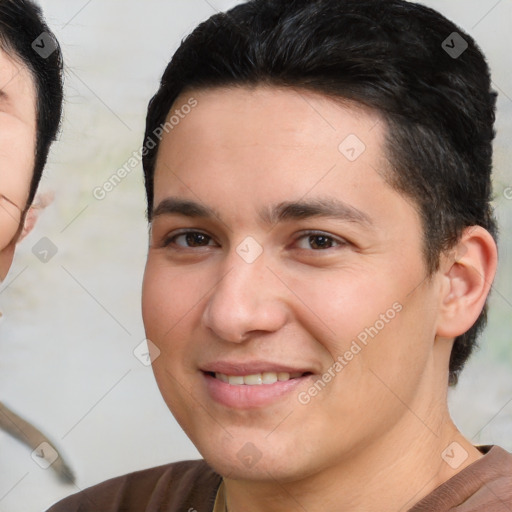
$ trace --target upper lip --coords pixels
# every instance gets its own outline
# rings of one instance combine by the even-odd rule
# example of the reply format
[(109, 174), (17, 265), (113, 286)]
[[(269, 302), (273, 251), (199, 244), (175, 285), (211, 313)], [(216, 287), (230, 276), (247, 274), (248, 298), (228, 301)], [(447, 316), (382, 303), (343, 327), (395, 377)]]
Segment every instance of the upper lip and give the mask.
[(220, 373), (226, 375), (251, 375), (268, 372), (283, 373), (313, 373), (309, 369), (302, 367), (295, 367), (267, 361), (246, 361), (242, 362), (228, 361), (219, 361), (207, 364), (206, 364), (200, 368), (204, 373)]

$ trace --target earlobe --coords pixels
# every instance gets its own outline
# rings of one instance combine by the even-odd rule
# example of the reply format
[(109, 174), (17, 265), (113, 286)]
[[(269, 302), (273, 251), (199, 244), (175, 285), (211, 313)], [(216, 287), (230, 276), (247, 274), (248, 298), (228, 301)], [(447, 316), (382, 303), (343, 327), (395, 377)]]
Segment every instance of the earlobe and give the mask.
[(38, 194), (34, 202), (30, 207), (25, 216), (22, 229), (17, 239), (17, 243), (21, 242), (33, 229), (42, 211), (53, 202), (54, 198), (53, 192), (48, 192), (44, 194)]
[(458, 244), (450, 254), (445, 257), (443, 277), (444, 286), (442, 291), (437, 330), (437, 336), (447, 338), (454, 338), (468, 331), (477, 320), (483, 308), (495, 275), (497, 264), (497, 248), (494, 240), (488, 231), (479, 226), (472, 226), (465, 230)]

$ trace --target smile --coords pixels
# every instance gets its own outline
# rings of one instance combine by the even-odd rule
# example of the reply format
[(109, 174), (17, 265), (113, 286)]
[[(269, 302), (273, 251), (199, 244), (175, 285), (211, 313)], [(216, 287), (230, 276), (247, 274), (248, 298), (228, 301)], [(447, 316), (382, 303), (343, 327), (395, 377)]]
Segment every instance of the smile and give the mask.
[(236, 386), (246, 385), (249, 386), (270, 385), (279, 382), (284, 382), (301, 377), (304, 373), (297, 372), (293, 373), (283, 372), (265, 372), (248, 375), (228, 375), (221, 373), (214, 373), (215, 378), (225, 383)]
[[(230, 409), (250, 409), (264, 407), (280, 403), (284, 400), (295, 400), (298, 386), (304, 386), (315, 376), (310, 372), (267, 371), (257, 372), (253, 370), (241, 375), (241, 370), (233, 371), (225, 374), (217, 371), (202, 371), (205, 390), (210, 399), (219, 404)], [(234, 375), (231, 373), (240, 373)]]

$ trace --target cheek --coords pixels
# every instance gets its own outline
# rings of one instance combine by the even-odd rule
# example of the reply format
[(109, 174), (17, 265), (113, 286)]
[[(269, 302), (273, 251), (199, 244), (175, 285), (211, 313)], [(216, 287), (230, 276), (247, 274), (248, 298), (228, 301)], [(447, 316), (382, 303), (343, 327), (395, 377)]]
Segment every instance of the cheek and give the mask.
[[(0, 283), (3, 281), (8, 273), (13, 260), (15, 246), (13, 244), (1, 249), (0, 252)], [(0, 232), (0, 238), (4, 234)], [(0, 226), (0, 230), (2, 229)]]
[[(149, 339), (159, 347), (162, 343), (162, 339), (167, 331), (169, 331), (176, 322), (181, 312), (180, 310), (184, 303), (183, 296), (187, 291), (181, 288), (178, 293), (179, 284), (173, 278), (173, 274), (165, 271), (162, 265), (157, 265), (149, 255), (145, 271), (142, 290), (142, 309), (143, 319), (147, 334)], [(178, 300), (178, 296), (181, 296), (181, 300)]]
[(181, 424), (188, 408), (186, 397), (188, 393), (182, 394), (183, 389), (190, 386), (187, 360), (189, 356), (188, 341), (190, 330), (195, 320), (192, 316), (197, 299), (197, 279), (189, 280), (185, 272), (175, 269), (171, 271), (165, 264), (150, 255), (147, 262), (142, 289), (142, 314), (147, 338), (155, 345), (159, 355), (153, 360), (152, 367), (156, 381), (167, 404)]
[(179, 350), (180, 340), (186, 340), (186, 333), (198, 322), (197, 317), (201, 300), (208, 288), (203, 283), (200, 273), (196, 270), (181, 268), (170, 269), (166, 263), (159, 258), (155, 258), (150, 255), (147, 262), (142, 289), (142, 314), (147, 336), (161, 350), (167, 350), (172, 341), (172, 350)]
[(431, 348), (435, 331), (435, 307), (431, 307), (435, 298), (427, 286), (417, 287), (423, 273), (421, 261), (416, 266), (409, 262), (408, 270), (400, 272), (391, 266), (377, 265), (374, 272), (371, 267), (355, 267), (326, 272), (305, 271), (300, 275), (289, 272), (284, 280), (301, 300), (293, 300), (294, 314), (298, 321), (324, 350), (332, 361), (338, 361), (342, 357), (344, 379), (336, 379), (345, 383), (345, 379), (368, 382), (374, 379), (371, 368), (390, 383), (417, 377), (422, 370)]
[(294, 300), (295, 313), (302, 325), (306, 326), (318, 341), (324, 345), (334, 358), (347, 350), (354, 339), (364, 341), (368, 336), (367, 330), (377, 324), (378, 331), (383, 331), (394, 322), (400, 308), (399, 302), (403, 295), (400, 290), (400, 283), (382, 277), (378, 278), (372, 273), (362, 268), (348, 268), (334, 271), (305, 270), (302, 274), (293, 274), (289, 271), (285, 281), (300, 300)]
[(35, 128), (26, 124), (11, 116), (0, 113), (0, 156), (1, 167), (0, 171), (2, 180), (3, 192), (14, 201), (20, 205), (24, 204), (28, 196), (35, 160)]

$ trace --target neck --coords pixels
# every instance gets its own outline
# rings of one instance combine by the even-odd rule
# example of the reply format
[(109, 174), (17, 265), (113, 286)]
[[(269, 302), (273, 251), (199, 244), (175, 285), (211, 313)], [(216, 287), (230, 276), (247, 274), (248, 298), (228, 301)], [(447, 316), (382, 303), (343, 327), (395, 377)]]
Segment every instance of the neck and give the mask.
[[(446, 408), (440, 414), (433, 415), (424, 423), (414, 414), (405, 414), (402, 422), (390, 432), (376, 441), (348, 454), (337, 464), (295, 481), (280, 481), (270, 479), (266, 481), (246, 481), (225, 479), (226, 498), (229, 512), (282, 512), (302, 510), (317, 510), (320, 502), (323, 512), (353, 511), (384, 512), (406, 511), (444, 482), (481, 457), (481, 453), (457, 431)], [(440, 456), (448, 446), (456, 441), (454, 456), (462, 459), (459, 454), (467, 452), (468, 456), (455, 470)]]

